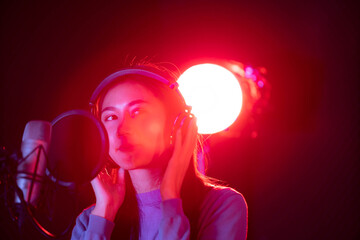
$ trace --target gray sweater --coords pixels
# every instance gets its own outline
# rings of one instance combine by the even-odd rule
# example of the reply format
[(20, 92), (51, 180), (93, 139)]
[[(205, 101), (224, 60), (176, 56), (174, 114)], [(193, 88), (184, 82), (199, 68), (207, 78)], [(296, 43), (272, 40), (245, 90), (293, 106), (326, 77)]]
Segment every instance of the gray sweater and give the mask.
[[(202, 203), (198, 226), (199, 228), (199, 239), (225, 239), (229, 240), (234, 239), (246, 239), (247, 229), (247, 205), (244, 198), (241, 194), (230, 188), (221, 187), (210, 190)], [(150, 192), (137, 194), (138, 204), (140, 211), (140, 240), (164, 239), (168, 240), (189, 239), (190, 233), (190, 226), (189, 221), (183, 212), (181, 199), (172, 199), (164, 201), (161, 200), (160, 190), (156, 190)], [(78, 217), (72, 233), (72, 240), (79, 239), (100, 240), (110, 239), (111, 234), (115, 225), (114, 223), (101, 217), (90, 214), (94, 206), (91, 206), (83, 211)]]

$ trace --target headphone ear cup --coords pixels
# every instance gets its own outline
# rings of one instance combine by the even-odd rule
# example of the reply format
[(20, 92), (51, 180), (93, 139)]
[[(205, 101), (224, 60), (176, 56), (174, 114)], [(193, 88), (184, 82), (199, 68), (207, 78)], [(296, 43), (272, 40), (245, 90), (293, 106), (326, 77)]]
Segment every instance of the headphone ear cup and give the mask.
[[(170, 140), (170, 144), (172, 144), (174, 143), (177, 132), (180, 129), (187, 129), (187, 127), (189, 124), (191, 118), (193, 118), (193, 116), (189, 111), (185, 111), (181, 113), (180, 113), (175, 119), (171, 133)], [(182, 131), (182, 139), (184, 139), (186, 131)]]

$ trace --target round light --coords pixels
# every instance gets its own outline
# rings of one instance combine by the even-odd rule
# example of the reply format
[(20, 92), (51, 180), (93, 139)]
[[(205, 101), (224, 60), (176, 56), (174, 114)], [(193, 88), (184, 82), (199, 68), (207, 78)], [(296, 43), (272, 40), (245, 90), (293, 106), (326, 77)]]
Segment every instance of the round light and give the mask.
[(192, 106), (192, 112), (197, 118), (198, 132), (204, 134), (212, 134), (223, 130), (229, 127), (236, 119), (240, 113), (242, 105), (242, 93), (240, 85), (236, 77), (227, 69), (218, 65), (206, 63), (193, 66), (186, 70), (180, 77), (178, 81), (180, 91), (184, 97), (186, 104)]

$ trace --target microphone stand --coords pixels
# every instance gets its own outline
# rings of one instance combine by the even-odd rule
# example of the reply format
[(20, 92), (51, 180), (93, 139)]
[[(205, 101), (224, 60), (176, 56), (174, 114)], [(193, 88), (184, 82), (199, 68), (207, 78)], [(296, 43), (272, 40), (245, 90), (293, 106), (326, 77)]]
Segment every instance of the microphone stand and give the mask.
[[(70, 223), (65, 230), (58, 234), (50, 233), (36, 218), (32, 210), (34, 208), (30, 202), (32, 192), (35, 182), (45, 182), (47, 176), (41, 176), (36, 174), (39, 163), (41, 151), (43, 151), (47, 159), (46, 153), (41, 145), (39, 146), (35, 148), (24, 158), (20, 157), (20, 154), (14, 154), (11, 156), (5, 152), (4, 147), (1, 151), (1, 172), (0, 184), (5, 184), (5, 191), (4, 195), (5, 199), (5, 204), (12, 220), (17, 223), (17, 227), (20, 239), (29, 239), (29, 231), (31, 230), (30, 226), (34, 226), (36, 230), (49, 239), (59, 239), (65, 236), (69, 231), (73, 223)], [(25, 172), (17, 172), (17, 165), (23, 161), (36, 150), (38, 150), (36, 159), (35, 170), (33, 173)], [(17, 177), (18, 173), (25, 174), (25, 178), (31, 180), (28, 197), (26, 201), (24, 197), (23, 190), (17, 185)], [(14, 197), (17, 197), (19, 201), (14, 203)], [(28, 226), (29, 221), (32, 225)]]

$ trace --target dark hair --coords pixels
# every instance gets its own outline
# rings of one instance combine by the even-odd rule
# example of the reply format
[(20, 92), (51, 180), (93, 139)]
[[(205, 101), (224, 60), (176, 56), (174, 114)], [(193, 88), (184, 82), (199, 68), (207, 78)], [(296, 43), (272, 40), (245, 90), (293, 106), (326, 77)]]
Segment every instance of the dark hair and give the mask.
[[(197, 162), (197, 154), (201, 149), (200, 137), (197, 146), (193, 153), (190, 165), (185, 175), (181, 191), (181, 197), (183, 204), (184, 213), (189, 218), (191, 239), (196, 239), (198, 232), (197, 226), (201, 204), (207, 192), (212, 184), (209, 179), (198, 171)], [(103, 98), (108, 90), (121, 82), (126, 81), (135, 82), (147, 88), (163, 103), (167, 116), (165, 133), (165, 137), (170, 137), (172, 131), (172, 127), (176, 117), (180, 113), (185, 110), (185, 104), (182, 98), (172, 89), (160, 82), (147, 77), (136, 75), (129, 75), (120, 77), (107, 86), (96, 101), (94, 114), (100, 118), (100, 112)], [(115, 220), (115, 227), (111, 237), (113, 239), (139, 239), (140, 226), (139, 225), (140, 217), (137, 203), (136, 192), (132, 183), (128, 172), (126, 170), (126, 192), (124, 201), (117, 214)], [(176, 81), (178, 75), (159, 65), (151, 63), (137, 62), (128, 67), (135, 67), (149, 70), (161, 75), (172, 82)], [(166, 151), (166, 154), (161, 157), (169, 159), (171, 152)]]

